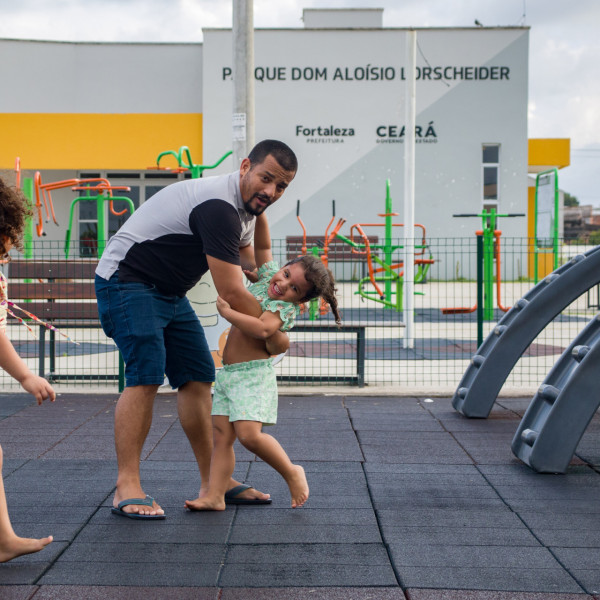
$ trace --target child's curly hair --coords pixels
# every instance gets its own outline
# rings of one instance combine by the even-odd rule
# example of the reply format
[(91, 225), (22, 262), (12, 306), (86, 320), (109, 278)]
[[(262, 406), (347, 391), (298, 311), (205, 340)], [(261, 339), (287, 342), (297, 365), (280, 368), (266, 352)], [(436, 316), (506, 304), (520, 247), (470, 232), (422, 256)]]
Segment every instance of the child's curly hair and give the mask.
[(7, 245), (11, 246), (20, 251), (23, 249), (23, 234), (27, 219), (32, 216), (32, 212), (23, 193), (16, 188), (9, 186), (0, 176), (0, 260), (9, 260)]
[(327, 268), (319, 258), (313, 255), (304, 255), (291, 260), (286, 265), (299, 264), (304, 268), (306, 281), (312, 285), (312, 288), (302, 300), (304, 302), (321, 296), (330, 306), (335, 319), (336, 324), (341, 324), (341, 318), (338, 309), (338, 302), (335, 293), (336, 293), (335, 280), (331, 270)]

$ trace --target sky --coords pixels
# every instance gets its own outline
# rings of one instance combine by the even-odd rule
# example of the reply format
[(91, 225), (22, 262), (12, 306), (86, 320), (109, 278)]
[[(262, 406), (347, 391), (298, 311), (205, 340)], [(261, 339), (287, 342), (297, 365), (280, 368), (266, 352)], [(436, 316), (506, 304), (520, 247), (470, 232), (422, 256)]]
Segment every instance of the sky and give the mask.
[[(578, 198), (581, 204), (600, 206), (600, 9), (600, 0), (254, 0), (254, 24), (256, 28), (302, 27), (302, 8), (383, 8), (383, 27), (475, 27), (475, 19), (485, 26), (530, 26), (529, 99), (528, 137), (571, 138), (571, 165), (559, 172), (559, 187)], [(0, 38), (71, 41), (132, 42), (202, 42), (202, 28), (230, 28), (232, 23), (232, 0), (0, 0)]]

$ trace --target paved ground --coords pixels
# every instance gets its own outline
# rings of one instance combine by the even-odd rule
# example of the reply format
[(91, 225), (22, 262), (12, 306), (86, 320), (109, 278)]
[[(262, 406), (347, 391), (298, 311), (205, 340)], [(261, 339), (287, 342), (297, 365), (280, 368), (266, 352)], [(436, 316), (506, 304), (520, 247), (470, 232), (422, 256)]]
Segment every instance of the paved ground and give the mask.
[(138, 599), (209, 600), (275, 599), (414, 600), (569, 600), (600, 597), (600, 415), (591, 422), (567, 475), (538, 475), (511, 455), (510, 441), (529, 399), (501, 399), (487, 420), (469, 420), (455, 412), (447, 399), (336, 396), (280, 397), (280, 423), (272, 430), (294, 460), (306, 466), (312, 494), (305, 508), (291, 510), (285, 485), (276, 473), (239, 447), (237, 477), (273, 494), (272, 506), (229, 508), (223, 513), (190, 513), (183, 510), (183, 499), (195, 497), (199, 483), (192, 456), (176, 416), (176, 397), (164, 394), (157, 399), (154, 423), (143, 454), (143, 473), (146, 491), (156, 497), (168, 512), (166, 521), (149, 523), (126, 520), (110, 513), (115, 471), (112, 424), (116, 395), (62, 394), (54, 405), (35, 406), (26, 395), (0, 395), (0, 436), (5, 458), (4, 472), (11, 516), (17, 533), (26, 537), (53, 534), (56, 541), (42, 552), (0, 566), (0, 600)]

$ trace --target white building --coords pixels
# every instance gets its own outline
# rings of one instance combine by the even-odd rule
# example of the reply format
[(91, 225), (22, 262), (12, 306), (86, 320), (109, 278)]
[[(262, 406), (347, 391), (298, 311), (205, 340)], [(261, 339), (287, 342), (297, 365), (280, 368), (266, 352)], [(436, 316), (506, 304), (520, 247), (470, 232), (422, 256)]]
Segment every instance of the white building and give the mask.
[[(188, 146), (195, 164), (213, 164), (232, 147), (232, 33), (230, 29), (207, 29), (202, 44), (74, 43), (0, 40), (0, 76), (5, 84), (0, 99), (0, 168), (11, 171), (18, 156), (25, 176), (40, 169), (43, 182), (86, 176), (108, 176), (114, 185), (129, 185), (137, 205), (180, 174), (148, 170), (161, 152)], [(296, 218), (296, 200), (301, 200), (301, 214), (310, 235), (322, 234), (331, 217), (331, 200), (336, 200), (336, 214), (351, 223), (382, 221), (386, 179), (390, 180), (395, 213), (403, 214), (404, 103), (406, 80), (406, 29), (381, 27), (381, 10), (305, 10), (304, 28), (255, 30), (255, 80), (256, 140), (275, 137), (289, 144), (298, 154), (299, 173), (282, 200), (269, 211), (273, 238), (300, 233)], [(455, 213), (478, 213), (493, 206), (501, 213), (528, 212), (528, 142), (527, 135), (528, 27), (430, 28), (417, 30), (416, 221), (426, 226), (428, 237), (470, 237), (481, 224), (476, 219), (453, 219)], [(69, 188), (52, 193), (59, 226), (45, 224), (46, 239), (64, 240), (73, 193)], [(73, 224), (73, 240), (94, 231), (95, 209), (81, 202)], [(527, 219), (503, 219), (503, 236), (527, 236)], [(229, 158), (208, 174), (233, 170), (233, 159)], [(109, 230), (114, 231), (121, 221), (113, 215)], [(160, 164), (176, 166), (169, 155)]]

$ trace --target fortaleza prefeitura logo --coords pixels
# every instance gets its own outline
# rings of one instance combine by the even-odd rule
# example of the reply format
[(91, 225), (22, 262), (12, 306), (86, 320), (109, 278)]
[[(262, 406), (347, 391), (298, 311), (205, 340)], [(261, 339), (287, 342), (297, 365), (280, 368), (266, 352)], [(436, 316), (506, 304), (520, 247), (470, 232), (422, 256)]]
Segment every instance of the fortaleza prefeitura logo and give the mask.
[(339, 127), (332, 125), (312, 127), (301, 125), (296, 125), (296, 136), (305, 138), (307, 143), (344, 143), (346, 137), (354, 137), (355, 131), (353, 128)]
[[(346, 139), (355, 136), (355, 129), (351, 127), (341, 127), (334, 125), (322, 125), (316, 126), (296, 125), (295, 131), (296, 137), (300, 137), (305, 139), (306, 143), (335, 144), (345, 143)], [(376, 143), (403, 143), (407, 127), (398, 125), (378, 125), (375, 130), (376, 139)], [(438, 143), (438, 137), (434, 126), (434, 122), (430, 121), (427, 125), (415, 125), (415, 139), (416, 143)]]

